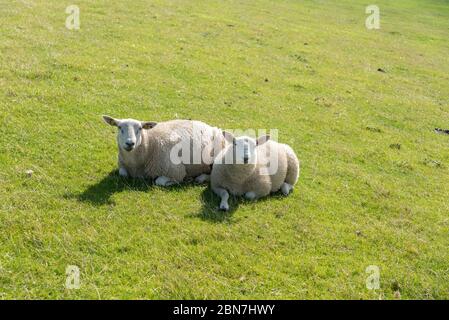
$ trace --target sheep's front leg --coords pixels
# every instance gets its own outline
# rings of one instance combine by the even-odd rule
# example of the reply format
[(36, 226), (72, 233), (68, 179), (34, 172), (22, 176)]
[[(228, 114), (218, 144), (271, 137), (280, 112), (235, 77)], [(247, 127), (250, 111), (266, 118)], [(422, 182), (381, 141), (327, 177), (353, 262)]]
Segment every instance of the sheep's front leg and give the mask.
[(117, 162), (119, 169), (119, 176), (124, 177), (128, 177), (129, 175), (129, 174), (122, 160), (122, 158), (120, 152), (119, 152), (117, 160)]
[(123, 167), (119, 167), (119, 176), (124, 177), (128, 177), (128, 174), (127, 170)]
[(228, 211), (229, 209), (228, 198), (229, 200), (229, 194), (227, 191), (227, 190), (220, 188), (213, 188), (213, 190), (221, 199), (220, 205), (219, 208), (221, 210)]
[(202, 174), (200, 175), (195, 178), (195, 182), (200, 184), (210, 181), (210, 175), (208, 174)]
[(159, 186), (166, 186), (164, 187), (170, 186), (176, 184), (176, 181), (170, 179), (170, 178), (164, 176), (160, 176), (155, 180), (155, 184)]

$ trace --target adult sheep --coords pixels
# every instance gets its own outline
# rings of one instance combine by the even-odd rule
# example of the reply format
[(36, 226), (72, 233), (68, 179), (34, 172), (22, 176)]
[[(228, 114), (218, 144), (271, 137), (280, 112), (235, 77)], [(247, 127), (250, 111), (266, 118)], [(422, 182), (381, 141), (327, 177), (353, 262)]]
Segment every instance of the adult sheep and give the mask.
[(224, 140), (221, 130), (199, 121), (183, 120), (174, 120), (163, 122), (140, 121), (132, 119), (117, 119), (107, 116), (103, 116), (104, 121), (109, 125), (118, 127), (117, 140), (119, 152), (118, 157), (119, 175), (126, 177), (155, 179), (156, 186), (168, 186), (182, 182), (185, 178), (196, 177), (195, 181), (201, 183), (209, 180), (212, 162), (215, 156), (224, 144)]
[(229, 210), (228, 198), (230, 193), (237, 196), (243, 196), (251, 201), (268, 195), (279, 190), (285, 195), (289, 194), (298, 180), (299, 172), (299, 161), (294, 152), (288, 145), (275, 142), (271, 140), (269, 136), (264, 136), (260, 137), (256, 140), (245, 136), (236, 138), (230, 133), (224, 131), (223, 134), (228, 142), (227, 147), (218, 154), (214, 161), (211, 176), (211, 188), (222, 199), (219, 208), (222, 210)]

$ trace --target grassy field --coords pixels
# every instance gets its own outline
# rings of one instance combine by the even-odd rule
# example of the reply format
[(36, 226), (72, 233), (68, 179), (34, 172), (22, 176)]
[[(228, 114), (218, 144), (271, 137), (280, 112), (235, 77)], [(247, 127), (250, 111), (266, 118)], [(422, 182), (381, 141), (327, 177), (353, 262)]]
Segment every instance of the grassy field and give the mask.
[[(439, 0), (380, 0), (381, 30), (365, 29), (367, 1), (142, 1), (74, 1), (80, 8), (80, 31), (65, 29), (67, 1), (0, 1), (0, 298), (91, 299), (170, 298), (377, 299), (449, 299), (449, 136), (433, 132), (435, 127), (449, 128), (449, 1)], [(117, 175), (115, 130), (102, 122), (101, 114), (157, 121), (191, 117), (226, 129), (279, 129), (279, 140), (292, 145), (301, 160), (302, 172), (295, 192), (288, 198), (277, 196), (253, 203), (234, 198), (231, 205), (236, 209), (228, 214), (216, 210), (219, 200), (206, 186), (187, 185), (166, 189), (145, 182), (121, 179)], [(80, 270), (80, 289), (65, 289), (67, 265), (77, 265)], [(370, 264), (380, 267), (380, 289), (370, 291), (365, 285)]]

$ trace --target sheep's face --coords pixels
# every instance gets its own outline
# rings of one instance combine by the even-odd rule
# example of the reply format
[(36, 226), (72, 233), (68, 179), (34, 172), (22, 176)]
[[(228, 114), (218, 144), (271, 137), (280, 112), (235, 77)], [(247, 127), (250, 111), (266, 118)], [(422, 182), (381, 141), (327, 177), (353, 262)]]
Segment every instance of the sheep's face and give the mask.
[(263, 136), (258, 138), (257, 140), (247, 136), (243, 136), (235, 138), (233, 135), (227, 132), (223, 132), (226, 139), (230, 144), (228, 152), (232, 152), (233, 165), (234, 164), (255, 165), (257, 162), (257, 156), (256, 147), (261, 144), (265, 142), (269, 139), (269, 136)]
[(233, 145), (232, 145), (235, 162), (235, 164), (255, 164), (257, 160), (257, 156), (255, 151), (256, 149), (256, 141), (252, 138), (245, 136), (241, 136), (243, 137), (234, 138)]
[(117, 141), (119, 148), (124, 150), (130, 152), (136, 148), (141, 144), (142, 140), (142, 130), (152, 129), (156, 124), (155, 122), (142, 122), (137, 120), (131, 119), (116, 119), (106, 116), (102, 116), (105, 122), (113, 126), (118, 127)]

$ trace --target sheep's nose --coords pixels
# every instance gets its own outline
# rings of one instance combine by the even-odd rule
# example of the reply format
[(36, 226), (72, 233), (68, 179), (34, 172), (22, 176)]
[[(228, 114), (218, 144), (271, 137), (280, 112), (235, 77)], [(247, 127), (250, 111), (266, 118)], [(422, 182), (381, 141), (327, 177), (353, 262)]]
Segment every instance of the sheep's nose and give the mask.
[(249, 157), (248, 156), (244, 156), (243, 159), (244, 163), (247, 164), (249, 159)]
[(136, 144), (135, 143), (131, 141), (127, 141), (126, 144), (128, 147), (132, 147)]

